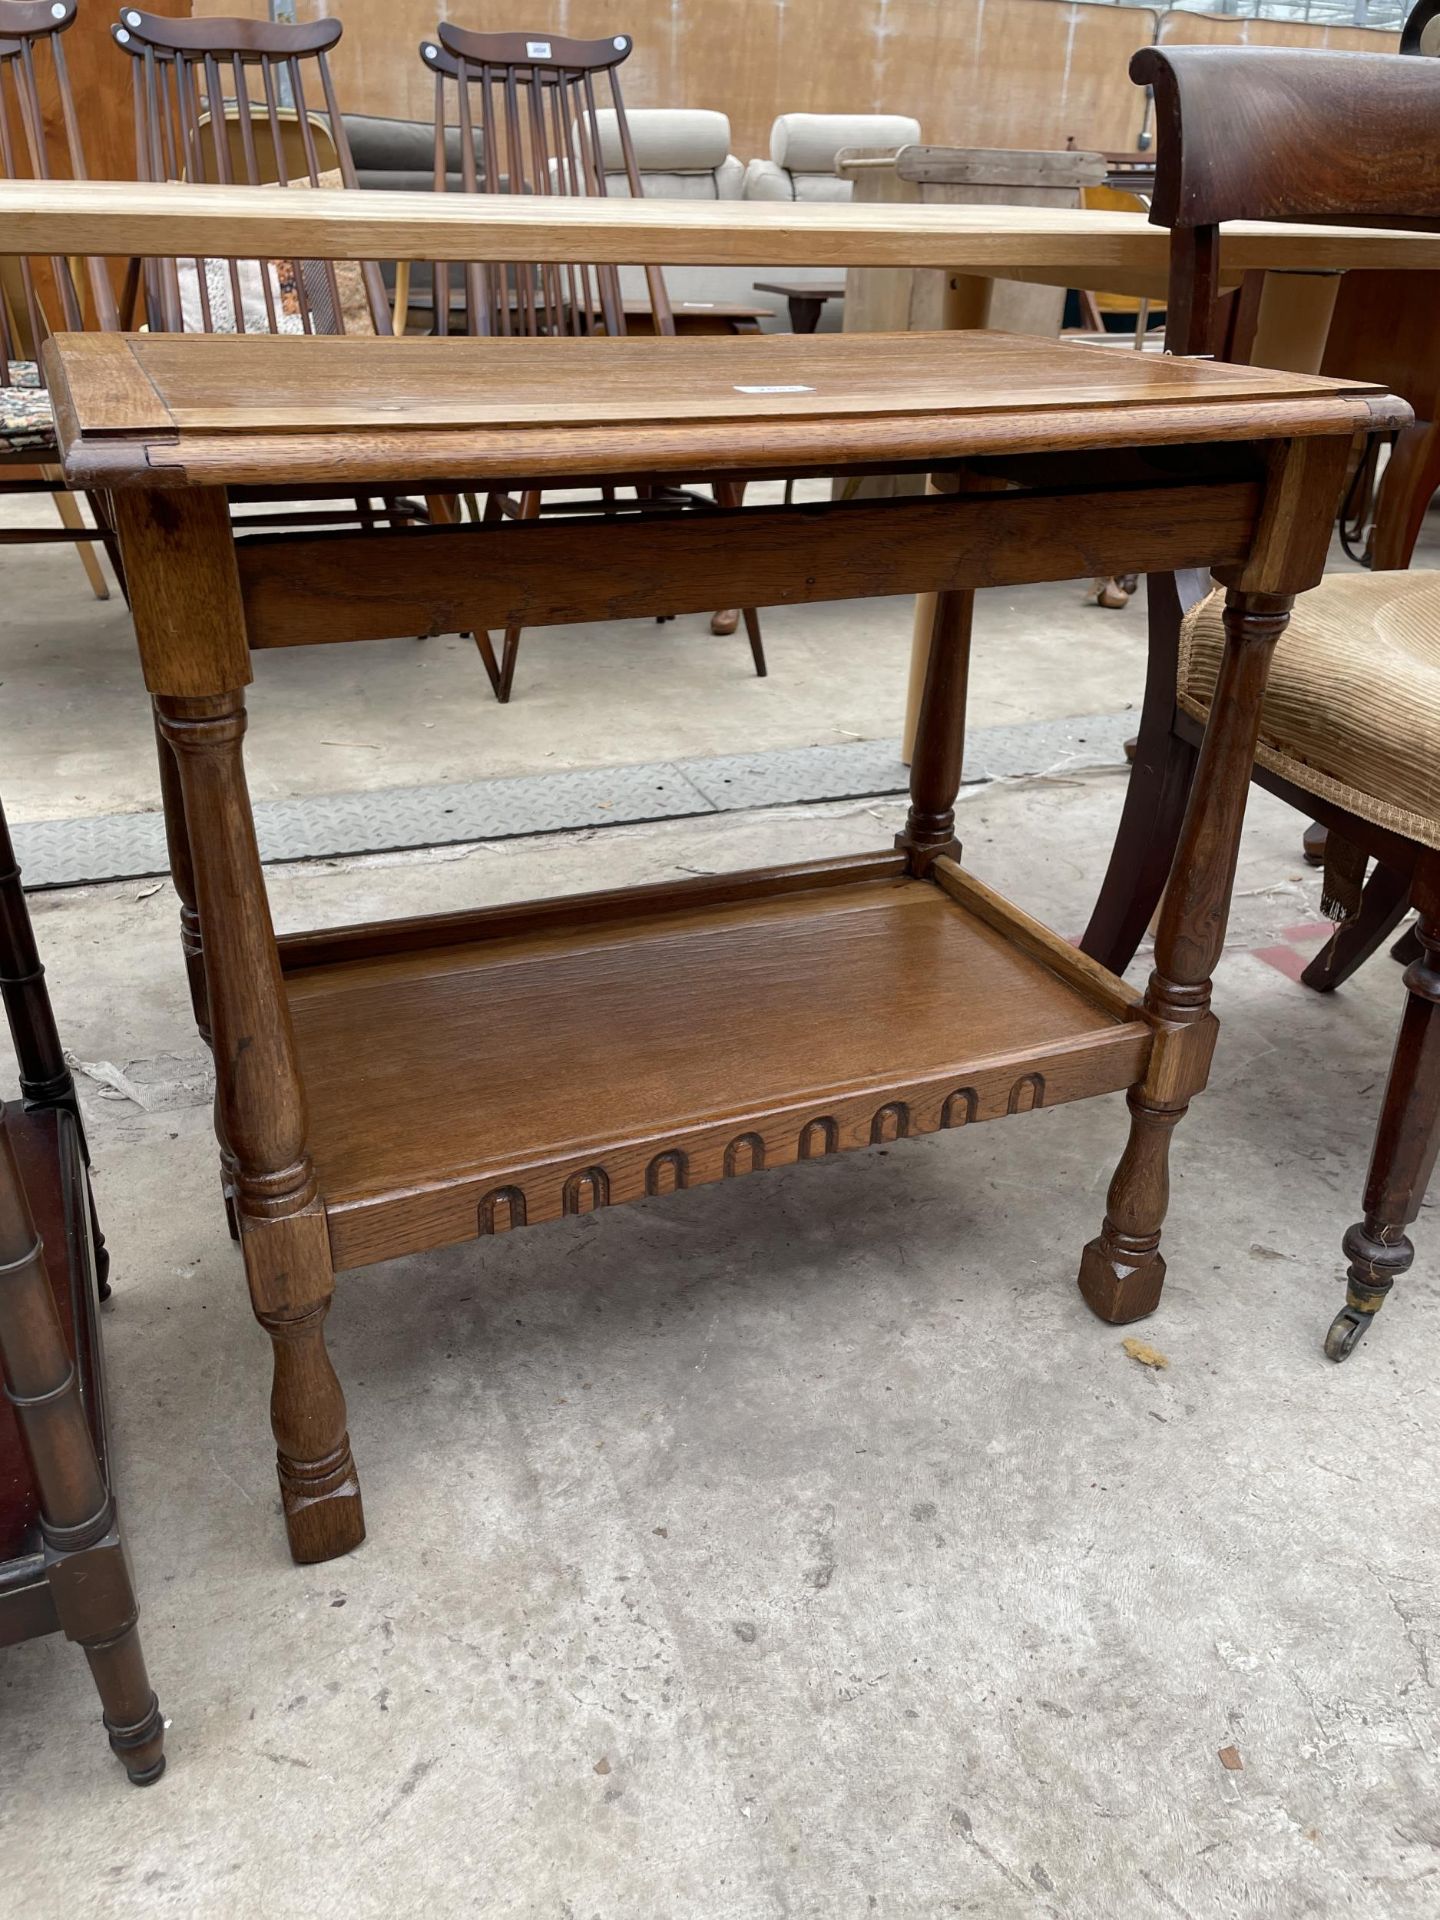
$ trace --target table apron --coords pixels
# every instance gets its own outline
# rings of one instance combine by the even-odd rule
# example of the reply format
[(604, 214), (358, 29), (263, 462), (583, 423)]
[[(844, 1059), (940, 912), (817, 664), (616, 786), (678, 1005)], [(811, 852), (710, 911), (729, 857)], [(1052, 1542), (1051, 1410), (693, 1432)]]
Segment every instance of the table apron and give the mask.
[(657, 518), (641, 515), (240, 539), (237, 554), (249, 645), (264, 648), (705, 611), (721, 605), (772, 606), (1238, 563), (1249, 554), (1259, 521), (1262, 485), (1254, 478), (1118, 490), (1015, 492), (701, 512)]

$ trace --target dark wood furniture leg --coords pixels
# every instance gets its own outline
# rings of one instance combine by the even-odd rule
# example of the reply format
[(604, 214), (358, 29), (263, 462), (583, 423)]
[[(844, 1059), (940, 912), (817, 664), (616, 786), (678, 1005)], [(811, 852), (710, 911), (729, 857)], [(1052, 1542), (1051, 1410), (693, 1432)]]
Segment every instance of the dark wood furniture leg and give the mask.
[(1377, 571), (1408, 569), (1431, 501), (1440, 486), (1440, 423), (1417, 420), (1399, 432), (1379, 490), (1371, 547), (1371, 566)]
[(14, 1408), (39, 1494), (48, 1586), (61, 1627), (85, 1652), (100, 1696), (109, 1743), (135, 1785), (150, 1785), (164, 1772), (163, 1721), (148, 1678), (138, 1635), (137, 1607), (110, 1494), (102, 1474), (81, 1399), (78, 1373), (59, 1321), (43, 1257), (0, 1106), (0, 1365), (6, 1396)]
[(1185, 608), (1208, 590), (1208, 576), (1163, 574), (1147, 578), (1149, 650), (1142, 716), (1119, 827), (1108, 867), (1081, 945), (1083, 951), (1118, 975), (1128, 967), (1156, 911), (1174, 862), (1196, 767), (1196, 749), (1175, 730), (1180, 628)]
[(1227, 597), (1227, 644), (1176, 861), (1158, 927), (1154, 968), (1144, 1000), (1159, 1029), (1146, 1079), (1130, 1091), (1131, 1133), (1111, 1184), (1102, 1231), (1084, 1250), (1079, 1279), (1080, 1290), (1097, 1315), (1116, 1324), (1146, 1316), (1158, 1305), (1166, 1269), (1158, 1244), (1168, 1204), (1168, 1148), (1174, 1127), (1207, 1080), (1217, 1025), (1210, 1010), (1212, 970), (1221, 954), (1270, 655), (1289, 618), (1290, 598), (1231, 591)]
[(810, 334), (817, 330), (824, 303), (822, 299), (792, 294), (787, 301), (792, 331), (797, 334)]
[(1380, 948), (1410, 910), (1412, 874), (1377, 864), (1365, 885), (1358, 919), (1337, 927), (1330, 940), (1302, 972), (1301, 981), (1316, 992), (1331, 992), (1344, 983)]
[(1348, 1260), (1346, 1303), (1329, 1328), (1324, 1347), (1330, 1358), (1340, 1362), (1352, 1353), (1396, 1281), (1413, 1263), (1414, 1247), (1405, 1230), (1418, 1216), (1440, 1151), (1440, 855), (1428, 854), (1414, 875), (1413, 897), (1421, 915), (1417, 931), (1421, 951), (1404, 976), (1408, 996), (1386, 1089), (1364, 1195), (1364, 1217), (1344, 1235), (1343, 1248)]
[[(22, 1099), (27, 1107), (61, 1107), (74, 1116), (88, 1164), (88, 1149), (72, 1074), (66, 1064), (28, 911), (25, 905), (19, 869), (3, 808), (0, 804), (0, 994), (16, 1051)], [(99, 1298), (109, 1298), (109, 1256), (91, 1195), (89, 1202)]]

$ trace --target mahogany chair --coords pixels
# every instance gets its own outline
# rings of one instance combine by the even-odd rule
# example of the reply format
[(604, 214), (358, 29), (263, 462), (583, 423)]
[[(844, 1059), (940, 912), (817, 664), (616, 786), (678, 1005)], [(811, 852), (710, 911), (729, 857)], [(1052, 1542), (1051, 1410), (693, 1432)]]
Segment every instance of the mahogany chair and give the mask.
[[(1302, 978), (1311, 988), (1332, 991), (1381, 945), (1412, 907), (1421, 915), (1405, 981), (1408, 997), (1365, 1192), (1363, 1220), (1345, 1235), (1349, 1293), (1325, 1343), (1332, 1359), (1348, 1356), (1414, 1252), (1404, 1229), (1417, 1217), (1440, 1145), (1440, 573), (1332, 575), (1298, 601), (1270, 675), (1253, 779), (1328, 828), (1326, 910), (1341, 924)], [(1243, 287), (1227, 312), (1219, 297), (1219, 223), (1242, 218), (1416, 228), (1440, 228), (1440, 64), (1394, 56), (1250, 48), (1146, 48), (1131, 60), (1132, 79), (1153, 85), (1160, 138), (1152, 219), (1171, 228), (1170, 326), (1175, 351), (1201, 353), (1242, 345), (1251, 299)], [(1129, 965), (1168, 879), (1212, 697), (1223, 634), (1221, 608), (1203, 574), (1149, 579), (1149, 667), (1136, 755), (1112, 857), (1082, 947), (1116, 972)]]
[[(87, 528), (75, 498), (60, 482), (52, 418), (38, 367), (39, 346), (56, 323), (69, 329), (118, 326), (116, 298), (106, 261), (56, 257), (40, 260), (21, 255), (0, 259), (0, 493), (51, 495), (61, 527), (0, 529), (0, 544), (74, 543), (96, 598), (109, 598), (108, 584), (92, 544), (105, 538), (105, 528)], [(75, 21), (77, 0), (26, 0), (6, 5), (0, 15), (0, 178), (87, 178), (80, 128), (62, 37)], [(58, 118), (45, 109), (58, 101)]]
[[(478, 33), (443, 22), (420, 49), (422, 61), (435, 77), (435, 189), (447, 191), (447, 106), (450, 87), (457, 97), (462, 190), (594, 197), (608, 194), (607, 173), (622, 170), (632, 198), (644, 194), (617, 73), (634, 46), (626, 34), (591, 42), (536, 33)], [(609, 265), (476, 262), (463, 267), (464, 315), (470, 333), (511, 335), (625, 334), (627, 326), (617, 267)], [(541, 490), (520, 481), (487, 494), (484, 518), (536, 519), (542, 512), (617, 511), (615, 486), (603, 485), (596, 502), (545, 502)], [(742, 487), (716, 481), (713, 500), (691, 490), (640, 480), (636, 496), (650, 511), (739, 508)], [(476, 641), (498, 701), (510, 699), (522, 629), (507, 626), (498, 663), (488, 634), (477, 632)], [(676, 329), (662, 269), (645, 267), (653, 332), (672, 337)], [(450, 265), (435, 266), (434, 322), (441, 335), (450, 331), (453, 292)], [(758, 613), (742, 610), (757, 677), (767, 673)], [(727, 635), (739, 624), (732, 610), (713, 617), (711, 631)], [(608, 108), (598, 105), (597, 86), (602, 80), (609, 95)]]
[(21, 1100), (0, 1104), (0, 1462), (0, 1647), (59, 1630), (83, 1647), (100, 1696), (109, 1743), (135, 1785), (152, 1784), (165, 1770), (163, 1721), (148, 1677), (138, 1634), (136, 1602), (112, 1495), (98, 1303), (106, 1291), (75, 1092), (61, 1050), (4, 817), (0, 809), (0, 984), (21, 1075)]

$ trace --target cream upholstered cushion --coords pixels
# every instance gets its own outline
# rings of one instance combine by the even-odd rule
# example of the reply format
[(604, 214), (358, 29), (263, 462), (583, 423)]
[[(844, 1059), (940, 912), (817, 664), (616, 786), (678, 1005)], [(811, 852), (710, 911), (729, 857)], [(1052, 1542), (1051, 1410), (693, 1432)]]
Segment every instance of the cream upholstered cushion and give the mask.
[(853, 193), (853, 181), (832, 173), (792, 173), (767, 160), (754, 159), (749, 162), (744, 174), (742, 198), (752, 201), (811, 202), (849, 202)]
[[(1266, 692), (1257, 761), (1267, 769), (1373, 823), (1440, 850), (1440, 571), (1399, 571), (1333, 576), (1297, 599), (1290, 624), (1276, 647)], [(1182, 624), (1178, 696), (1182, 710), (1200, 721), (1207, 719), (1223, 647), (1223, 593), (1216, 592), (1193, 608)]]
[(878, 148), (882, 149), (918, 143), (922, 135), (918, 121), (906, 116), (877, 114), (827, 114), (793, 113), (777, 116), (771, 130), (770, 157), (775, 165), (794, 174), (833, 173), (837, 152), (846, 147)]
[[(641, 186), (644, 197), (649, 198), (708, 201), (740, 199), (744, 176), (743, 166), (736, 156), (728, 156), (714, 170), (670, 172), (641, 169)], [(623, 171), (606, 173), (606, 190), (608, 197), (630, 198), (629, 177)]]
[[(658, 108), (629, 110), (627, 118), (638, 171), (664, 173), (710, 172), (723, 165), (730, 152), (731, 123), (725, 113), (711, 110)], [(596, 116), (602, 162), (606, 173), (623, 171), (625, 163), (615, 110), (601, 108)]]

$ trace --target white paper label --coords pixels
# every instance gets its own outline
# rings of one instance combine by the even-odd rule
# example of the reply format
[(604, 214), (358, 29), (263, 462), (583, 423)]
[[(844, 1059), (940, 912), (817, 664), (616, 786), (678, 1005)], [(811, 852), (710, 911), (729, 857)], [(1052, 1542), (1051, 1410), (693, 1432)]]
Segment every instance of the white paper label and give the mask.
[(763, 395), (809, 393), (816, 391), (813, 387), (801, 384), (771, 384), (767, 385), (735, 385), (734, 390), (741, 393), (751, 395)]
[(552, 48), (550, 41), (526, 41), (526, 52), (529, 57), (547, 59), (551, 57)]

